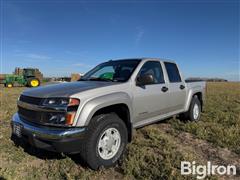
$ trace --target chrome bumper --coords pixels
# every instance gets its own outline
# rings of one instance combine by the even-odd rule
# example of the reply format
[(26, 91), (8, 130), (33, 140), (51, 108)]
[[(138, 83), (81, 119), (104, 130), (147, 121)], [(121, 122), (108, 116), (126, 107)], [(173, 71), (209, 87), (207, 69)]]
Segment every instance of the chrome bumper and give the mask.
[(84, 133), (86, 128), (82, 127), (81, 128), (77, 127), (71, 128), (59, 128), (42, 126), (38, 126), (32, 125), (28, 123), (21, 118), (19, 116), (17, 112), (13, 117), (11, 122), (12, 126), (15, 122), (15, 124), (20, 124), (21, 128), (23, 134), (31, 134), (34, 138), (38, 138), (52, 140), (58, 140), (68, 138), (76, 138), (80, 137)]

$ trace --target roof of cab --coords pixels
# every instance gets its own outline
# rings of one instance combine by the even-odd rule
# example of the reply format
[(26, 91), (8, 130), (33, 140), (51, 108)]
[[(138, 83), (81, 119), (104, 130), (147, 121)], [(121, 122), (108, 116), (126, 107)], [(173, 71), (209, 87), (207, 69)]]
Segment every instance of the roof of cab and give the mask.
[(108, 60), (111, 61), (122, 61), (126, 60), (124, 61), (131, 60), (142, 61), (145, 60), (143, 61), (152, 60), (157, 60), (166, 62), (170, 62), (175, 63), (175, 61), (169, 59), (163, 58), (155, 58), (143, 57), (141, 58), (126, 58), (120, 59)]

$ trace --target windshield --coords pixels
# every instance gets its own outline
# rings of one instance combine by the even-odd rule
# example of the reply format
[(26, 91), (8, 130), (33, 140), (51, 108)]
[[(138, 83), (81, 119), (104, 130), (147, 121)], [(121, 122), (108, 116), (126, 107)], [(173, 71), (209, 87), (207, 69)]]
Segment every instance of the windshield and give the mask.
[(120, 60), (118, 61), (111, 61), (103, 63), (97, 66), (84, 75), (80, 80), (81, 81), (91, 80), (99, 81), (103, 81), (122, 82), (126, 82), (131, 76), (133, 72), (137, 66), (139, 64), (140, 60)]

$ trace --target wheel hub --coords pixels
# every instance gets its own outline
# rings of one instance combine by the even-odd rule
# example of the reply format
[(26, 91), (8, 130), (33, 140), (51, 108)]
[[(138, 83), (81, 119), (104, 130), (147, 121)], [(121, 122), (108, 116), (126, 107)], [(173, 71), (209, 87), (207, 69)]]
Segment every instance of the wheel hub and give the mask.
[(196, 121), (199, 115), (199, 106), (196, 104), (195, 103), (193, 110), (193, 116)]
[(121, 137), (119, 131), (115, 128), (110, 128), (106, 130), (105, 130), (100, 137), (98, 144), (98, 152), (101, 158), (106, 160), (110, 159), (116, 155), (119, 149), (121, 142)]
[(39, 85), (39, 82), (36, 80), (32, 80), (31, 83), (32, 86), (35, 87)]

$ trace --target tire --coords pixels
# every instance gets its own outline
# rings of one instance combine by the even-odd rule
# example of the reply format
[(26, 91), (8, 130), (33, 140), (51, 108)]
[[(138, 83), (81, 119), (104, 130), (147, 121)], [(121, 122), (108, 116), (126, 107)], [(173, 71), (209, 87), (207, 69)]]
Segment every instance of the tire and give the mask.
[(10, 88), (14, 87), (13, 86), (13, 84), (11, 83), (7, 83), (5, 87)]
[(27, 85), (30, 87), (36, 87), (40, 86), (40, 83), (39, 79), (35, 78), (29, 78), (27, 81)]
[[(127, 142), (127, 129), (125, 123), (114, 113), (109, 114), (104, 114), (93, 117), (89, 125), (86, 135), (86, 137), (81, 147), (80, 154), (81, 158), (86, 162), (91, 169), (96, 170), (102, 167), (110, 167), (116, 165), (121, 158), (125, 151)], [(109, 137), (114, 136), (119, 137), (120, 134), (120, 141), (112, 139), (108, 139), (106, 132), (111, 132)], [(105, 147), (106, 146), (101, 146), (107, 139), (110, 145)], [(104, 149), (109, 149), (107, 148), (111, 148), (111, 150), (104, 151)], [(106, 156), (104, 156), (104, 152), (108, 152)], [(110, 156), (107, 157), (107, 155), (112, 155), (112, 157)]]
[(183, 120), (198, 121), (199, 121), (201, 114), (201, 104), (197, 96), (194, 96), (191, 101), (191, 103), (189, 109), (186, 113), (180, 114), (180, 119)]

